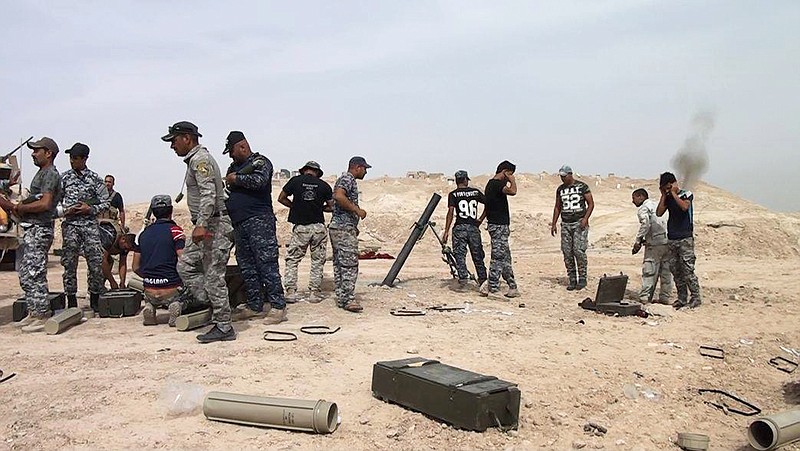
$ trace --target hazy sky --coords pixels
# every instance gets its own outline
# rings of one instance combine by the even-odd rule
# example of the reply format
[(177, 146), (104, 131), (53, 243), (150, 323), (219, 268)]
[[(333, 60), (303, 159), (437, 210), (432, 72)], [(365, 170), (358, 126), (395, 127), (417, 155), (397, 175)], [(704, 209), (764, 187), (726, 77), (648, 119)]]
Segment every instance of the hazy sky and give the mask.
[[(367, 177), (419, 169), (451, 173), (460, 168), (487, 174), (504, 158), (516, 162), (519, 172), (555, 171), (564, 162), (583, 174), (608, 173), (654, 178), (668, 166), (690, 131), (690, 121), (697, 111), (713, 111), (716, 125), (708, 142), (710, 167), (705, 180), (778, 210), (800, 211), (800, 196), (783, 186), (796, 183), (800, 160), (800, 11), (799, 1), (488, 1), (134, 1), (3, 1), (0, 22), (0, 147), (9, 150), (29, 135), (53, 137), (64, 150), (78, 140), (91, 146), (89, 166), (101, 174), (116, 173), (120, 190), (129, 202), (143, 202), (156, 193), (178, 193), (185, 166), (159, 138), (177, 120), (191, 120), (199, 126), (204, 142), (224, 167), (230, 162), (221, 152), (228, 130), (242, 129), (255, 150), (267, 155), (277, 168), (298, 168), (308, 159), (318, 160), (327, 173), (341, 173), (351, 155), (362, 154), (374, 167)], [(69, 168), (63, 153), (55, 161), (61, 170)], [(26, 151), (24, 164), (33, 169)]]

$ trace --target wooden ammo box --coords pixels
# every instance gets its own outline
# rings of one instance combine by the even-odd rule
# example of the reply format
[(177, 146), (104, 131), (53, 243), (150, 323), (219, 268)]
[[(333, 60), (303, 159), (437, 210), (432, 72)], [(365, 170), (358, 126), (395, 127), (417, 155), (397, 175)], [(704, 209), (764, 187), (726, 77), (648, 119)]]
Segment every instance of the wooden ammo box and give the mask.
[(420, 357), (401, 360), (378, 362), (373, 366), (372, 387), (373, 397), (398, 404), (450, 424), (458, 428), (482, 432), (491, 427), (510, 429), (517, 427), (520, 403), (520, 393), (516, 385), (496, 378), (468, 371)]
[(595, 309), (599, 312), (609, 314), (617, 314), (620, 316), (626, 316), (635, 315), (641, 308), (641, 304), (636, 302), (629, 302), (624, 299), (628, 279), (628, 275), (620, 274), (621, 275), (611, 276), (604, 275), (599, 282), (595, 299)]
[(98, 303), (98, 315), (103, 318), (111, 317), (115, 318), (131, 316), (135, 316), (141, 308), (142, 298), (142, 293), (132, 289), (112, 289), (100, 295)]
[[(54, 312), (58, 310), (62, 310), (66, 307), (65, 300), (66, 298), (64, 292), (50, 292), (47, 296), (51, 311)], [(27, 303), (24, 297), (18, 299), (13, 303), (12, 310), (12, 320), (16, 322), (20, 321), (27, 316)]]

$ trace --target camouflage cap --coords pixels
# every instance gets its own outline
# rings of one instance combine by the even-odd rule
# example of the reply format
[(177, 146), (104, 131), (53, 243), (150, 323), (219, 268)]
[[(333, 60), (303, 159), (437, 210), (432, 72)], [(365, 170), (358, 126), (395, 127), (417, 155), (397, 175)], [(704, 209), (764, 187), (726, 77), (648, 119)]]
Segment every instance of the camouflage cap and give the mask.
[(465, 180), (469, 181), (470, 179), (468, 176), (468, 172), (464, 170), (459, 170), (455, 172), (455, 179), (458, 180)]
[(307, 162), (306, 162), (304, 166), (299, 169), (300, 174), (301, 173), (306, 169), (313, 169), (317, 171), (318, 173), (318, 177), (322, 177), (323, 173), (324, 174), (320, 166), (316, 161), (311, 160)]
[(559, 175), (562, 176), (567, 176), (568, 174), (572, 174), (573, 172), (572, 168), (568, 165), (563, 165), (559, 170)]
[(172, 203), (170, 195), (159, 194), (161, 195), (156, 195), (152, 197), (150, 204), (150, 209), (161, 208), (172, 207)]

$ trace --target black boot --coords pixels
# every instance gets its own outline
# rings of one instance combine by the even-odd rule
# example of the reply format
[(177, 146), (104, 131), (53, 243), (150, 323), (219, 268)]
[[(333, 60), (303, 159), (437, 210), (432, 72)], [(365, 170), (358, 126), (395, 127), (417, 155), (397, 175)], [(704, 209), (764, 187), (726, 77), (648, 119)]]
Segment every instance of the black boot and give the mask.
[(75, 294), (71, 294), (73, 295), (67, 295), (67, 303), (68, 301), (67, 307), (70, 308), (77, 307), (77, 298)]
[(96, 313), (98, 312), (99, 294), (90, 293), (90, 306), (92, 310)]

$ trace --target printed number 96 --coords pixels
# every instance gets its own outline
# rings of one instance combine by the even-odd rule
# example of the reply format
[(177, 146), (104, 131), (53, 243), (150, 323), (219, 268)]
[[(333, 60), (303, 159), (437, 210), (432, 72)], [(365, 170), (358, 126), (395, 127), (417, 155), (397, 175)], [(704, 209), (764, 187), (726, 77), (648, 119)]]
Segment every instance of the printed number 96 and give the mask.
[(470, 218), (475, 219), (477, 218), (477, 208), (478, 204), (477, 200), (461, 200), (458, 204), (459, 212), (459, 216), (464, 219)]

